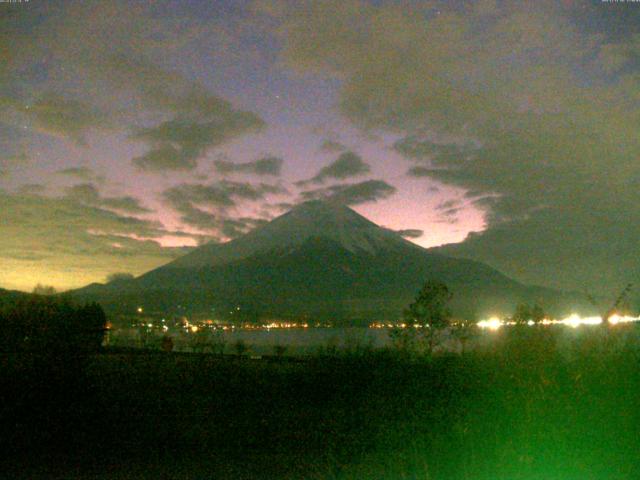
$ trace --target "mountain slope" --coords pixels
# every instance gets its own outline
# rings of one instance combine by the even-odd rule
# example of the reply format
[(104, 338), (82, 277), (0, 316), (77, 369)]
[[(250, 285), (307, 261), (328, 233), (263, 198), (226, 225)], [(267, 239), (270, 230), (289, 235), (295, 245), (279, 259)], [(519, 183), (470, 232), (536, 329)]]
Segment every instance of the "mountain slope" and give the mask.
[(105, 285), (92, 285), (73, 293), (86, 299), (99, 300), (112, 311), (131, 311), (143, 304), (147, 310), (191, 314), (252, 319), (280, 317), (305, 317), (346, 321), (396, 319), (424, 282), (429, 278), (443, 280), (454, 292), (454, 311), (465, 316), (510, 313), (517, 302), (539, 300), (550, 310), (568, 309), (577, 302), (553, 290), (525, 286), (480, 263), (432, 253), (371, 222), (347, 207), (316, 201), (305, 203), (251, 233), (227, 243), (206, 245), (181, 258), (132, 280)]

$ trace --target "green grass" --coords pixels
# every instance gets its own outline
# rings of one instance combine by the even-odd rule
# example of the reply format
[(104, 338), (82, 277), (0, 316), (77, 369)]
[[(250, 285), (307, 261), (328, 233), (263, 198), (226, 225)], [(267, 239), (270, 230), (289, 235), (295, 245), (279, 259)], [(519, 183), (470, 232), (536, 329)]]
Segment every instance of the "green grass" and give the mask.
[(613, 328), (582, 328), (572, 332), (561, 328), (501, 330), (489, 347), (460, 356), (409, 359), (393, 352), (361, 350), (348, 355), (320, 356), (303, 362), (220, 358), (209, 355), (145, 353), (101, 354), (82, 360), (3, 357), (1, 375), (4, 386), (2, 419), (4, 468), (8, 478), (50, 478), (55, 475), (65, 478), (402, 479), (539, 480), (640, 479), (640, 344), (635, 326), (630, 325)]

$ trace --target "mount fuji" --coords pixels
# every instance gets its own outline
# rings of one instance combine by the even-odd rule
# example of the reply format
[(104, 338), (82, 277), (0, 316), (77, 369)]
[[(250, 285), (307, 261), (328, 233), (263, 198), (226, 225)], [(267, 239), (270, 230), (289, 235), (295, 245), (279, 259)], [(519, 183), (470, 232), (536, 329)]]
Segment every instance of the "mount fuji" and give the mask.
[(479, 262), (448, 257), (425, 249), (406, 240), (396, 233), (373, 223), (346, 206), (324, 201), (310, 201), (299, 205), (265, 225), (229, 242), (206, 244), (167, 264), (133, 279), (104, 284), (93, 284), (73, 292), (72, 296), (101, 302), (107, 310), (121, 313), (132, 312), (140, 305), (147, 311), (190, 315), (240, 318), (251, 321), (279, 318), (304, 318), (341, 323), (367, 322), (377, 320), (397, 320), (405, 307), (428, 278), (445, 282), (453, 292), (452, 308), (456, 315), (477, 316), (511, 313), (519, 301), (539, 301), (548, 312), (565, 313), (579, 305), (578, 296), (544, 288), (524, 285)]

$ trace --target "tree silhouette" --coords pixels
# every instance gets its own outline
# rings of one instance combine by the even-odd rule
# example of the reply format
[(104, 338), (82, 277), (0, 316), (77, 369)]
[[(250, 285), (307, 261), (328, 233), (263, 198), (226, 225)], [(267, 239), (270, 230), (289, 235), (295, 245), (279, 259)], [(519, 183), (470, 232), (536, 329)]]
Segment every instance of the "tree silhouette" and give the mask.
[(451, 315), (448, 305), (453, 295), (445, 283), (435, 280), (428, 280), (419, 291), (415, 299), (403, 313), (405, 328), (391, 332), (392, 340), (403, 349), (415, 349), (417, 341), (422, 340), (426, 343), (429, 353), (432, 353), (440, 333), (450, 325)]
[(0, 348), (6, 351), (35, 351), (55, 354), (88, 352), (98, 350), (102, 343), (106, 322), (106, 316), (101, 306), (96, 303), (78, 306), (65, 298), (35, 295), (26, 295), (13, 302), (4, 304), (0, 309)]
[(520, 303), (516, 305), (516, 307), (511, 319), (517, 325), (526, 325), (531, 318), (532, 317), (531, 313), (531, 309), (528, 304), (524, 303)]
[(531, 305), (524, 303), (519, 303), (516, 307), (513, 315), (511, 319), (518, 325), (526, 325), (530, 320), (536, 324), (540, 323), (545, 318), (546, 314), (540, 304), (536, 302)]
[(33, 292), (34, 294), (39, 295), (49, 296), (54, 295), (58, 292), (57, 291), (54, 286), (44, 285), (39, 283), (34, 287)]
[(432, 280), (428, 280), (418, 293), (415, 299), (404, 312), (404, 318), (406, 323), (412, 325), (418, 325), (435, 329), (439, 329), (446, 328), (449, 324), (451, 315), (448, 304), (452, 297), (450, 290), (443, 282)]
[(546, 316), (546, 314), (543, 308), (540, 304), (536, 302), (531, 308), (531, 320), (536, 324), (537, 324), (543, 321)]

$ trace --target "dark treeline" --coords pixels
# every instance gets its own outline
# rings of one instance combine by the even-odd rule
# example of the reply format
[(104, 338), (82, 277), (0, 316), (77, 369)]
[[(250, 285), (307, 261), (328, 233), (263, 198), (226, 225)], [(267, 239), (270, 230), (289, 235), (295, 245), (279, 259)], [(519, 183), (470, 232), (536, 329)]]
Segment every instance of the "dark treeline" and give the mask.
[(20, 352), (59, 353), (65, 351), (70, 353), (92, 351), (98, 350), (102, 342), (106, 320), (105, 314), (101, 306), (96, 303), (78, 305), (63, 297), (42, 296), (34, 294), (21, 296), (10, 301), (0, 302), (0, 352)]
[[(101, 349), (106, 321), (105, 313), (98, 304), (78, 305), (63, 297), (8, 292), (0, 296), (0, 432), (0, 473), (5, 470), (3, 464), (18, 457), (28, 458), (38, 451), (45, 453), (54, 451), (57, 446), (69, 446), (80, 432), (78, 425), (93, 418), (90, 382), (87, 373), (95, 352)], [(18, 472), (12, 478), (21, 478)]]

